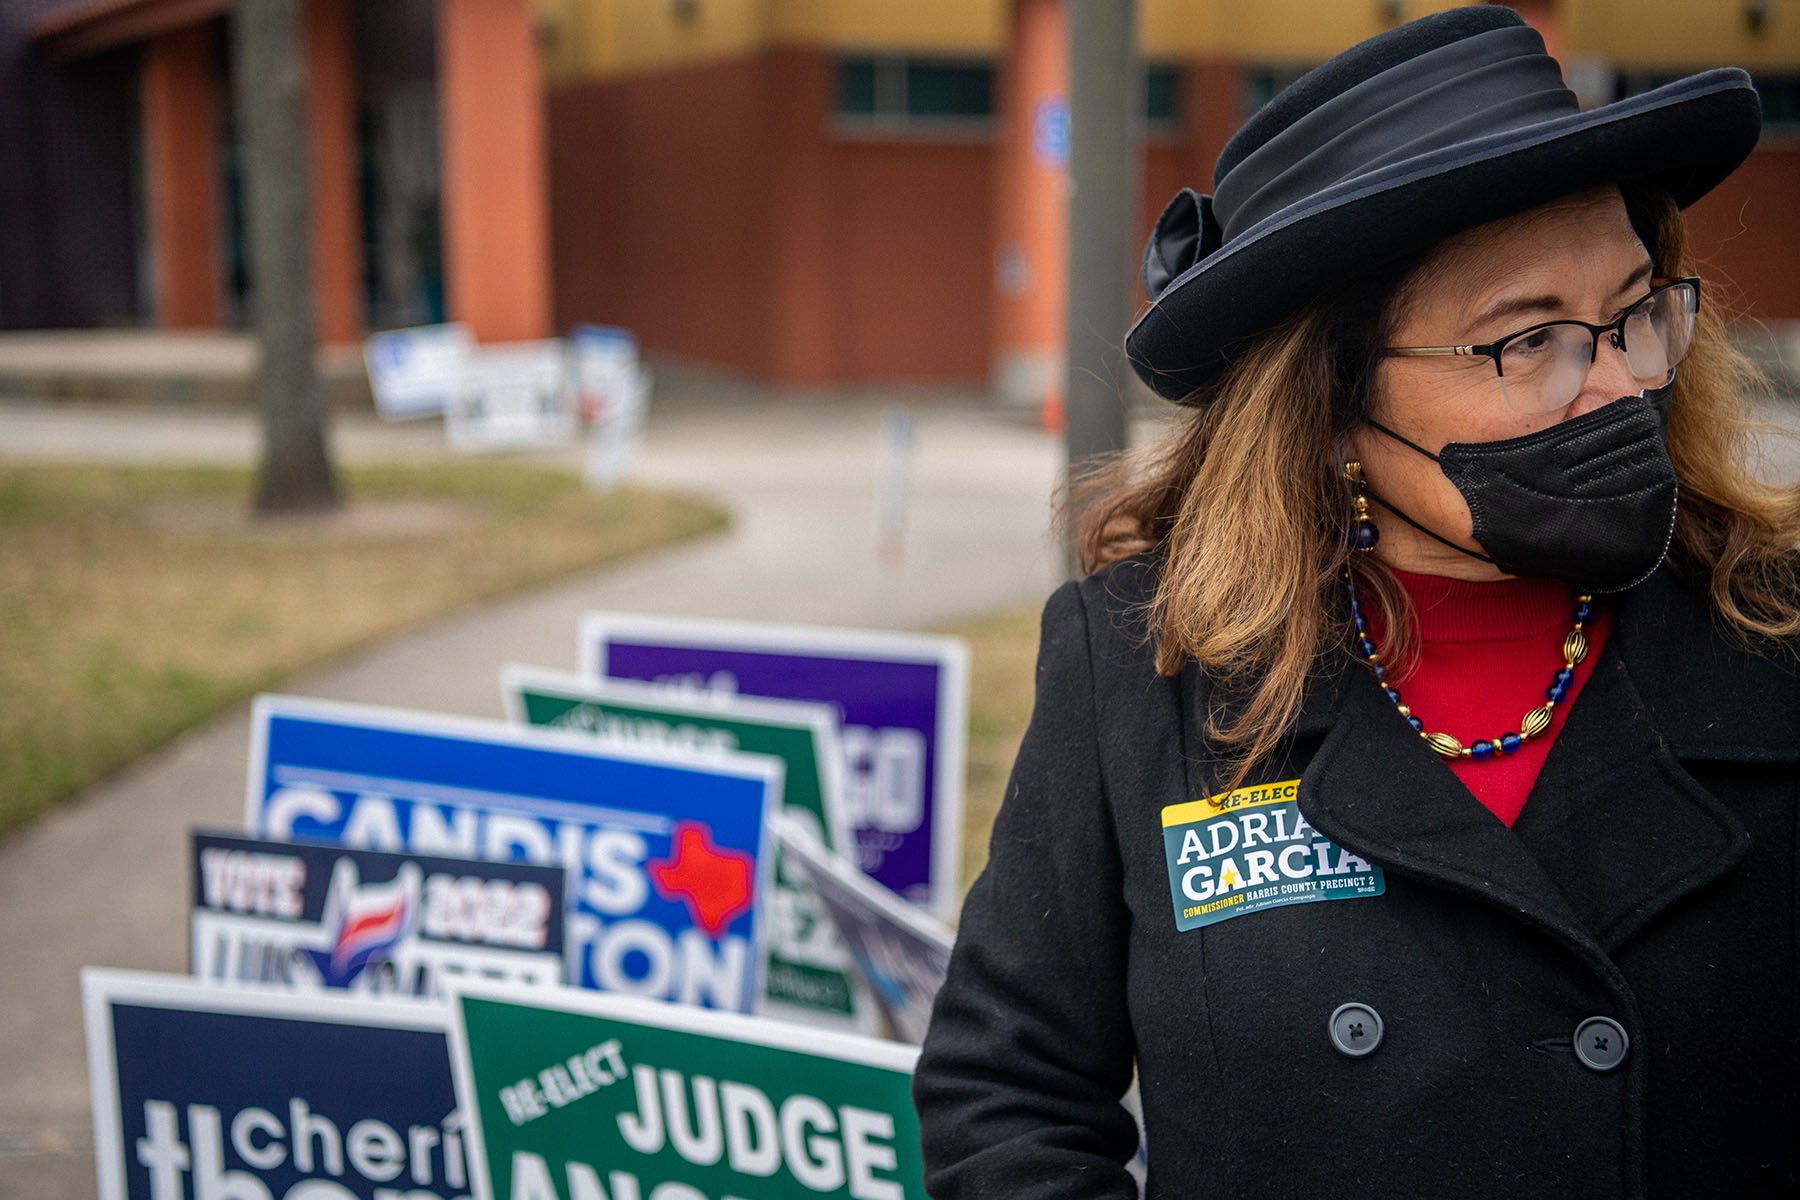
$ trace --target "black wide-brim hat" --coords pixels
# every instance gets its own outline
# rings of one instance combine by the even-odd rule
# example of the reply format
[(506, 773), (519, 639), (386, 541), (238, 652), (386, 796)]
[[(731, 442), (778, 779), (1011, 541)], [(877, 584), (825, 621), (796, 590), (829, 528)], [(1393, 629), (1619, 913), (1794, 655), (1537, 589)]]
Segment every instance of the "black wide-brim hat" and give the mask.
[(1391, 29), (1346, 51), (1304, 75), (1246, 122), (1226, 146), (1215, 167), (1212, 197), (1184, 188), (1161, 214), (1146, 248), (1142, 274), (1150, 303), (1127, 334), (1126, 353), (1139, 376), (1159, 395), (1178, 402), (1197, 402), (1228, 361), (1234, 344), (1273, 327), (1315, 299), (1377, 268), (1421, 253), (1450, 235), (1593, 187), (1643, 183), (1662, 187), (1684, 208), (1720, 183), (1752, 151), (1761, 129), (1760, 104), (1748, 74), (1733, 67), (1707, 71), (1583, 112), (1537, 32), (1508, 7), (1485, 5), (1441, 12)]

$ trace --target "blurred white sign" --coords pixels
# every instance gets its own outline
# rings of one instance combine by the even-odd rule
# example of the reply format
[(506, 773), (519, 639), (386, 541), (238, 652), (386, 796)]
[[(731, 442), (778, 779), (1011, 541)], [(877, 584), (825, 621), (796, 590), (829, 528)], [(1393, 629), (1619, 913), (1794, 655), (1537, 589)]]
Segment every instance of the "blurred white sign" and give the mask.
[(591, 429), (584, 478), (590, 488), (603, 489), (616, 485), (628, 471), (639, 449), (652, 381), (651, 373), (639, 364), (636, 340), (628, 330), (602, 326), (581, 326), (571, 336), (571, 368), (579, 412)]
[(458, 450), (475, 451), (553, 446), (567, 442), (575, 431), (575, 412), (563, 343), (556, 339), (482, 346), (473, 350), (462, 383), (446, 410), (446, 430), (451, 447)]
[(584, 325), (576, 328), (569, 338), (572, 379), (582, 421), (590, 425), (598, 424), (607, 418), (633, 383), (639, 360), (636, 339), (629, 330), (612, 326)]
[(460, 322), (375, 333), (364, 342), (364, 360), (378, 413), (387, 420), (404, 420), (438, 415), (447, 409), (467, 370), (473, 344), (468, 328)]
[(883, 414), (883, 443), (876, 495), (877, 550), (880, 560), (893, 566), (903, 560), (910, 502), (912, 469), (915, 441), (914, 422), (906, 409), (892, 409)]

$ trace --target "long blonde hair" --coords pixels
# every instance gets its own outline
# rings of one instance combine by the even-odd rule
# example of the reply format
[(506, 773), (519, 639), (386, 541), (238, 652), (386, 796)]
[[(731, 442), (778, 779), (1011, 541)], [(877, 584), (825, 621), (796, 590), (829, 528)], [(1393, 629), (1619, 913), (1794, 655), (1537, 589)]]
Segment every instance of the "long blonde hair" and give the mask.
[[(1184, 424), (1158, 445), (1110, 461), (1074, 482), (1063, 511), (1085, 571), (1143, 552), (1158, 557), (1161, 576), (1147, 615), (1158, 674), (1173, 676), (1192, 658), (1205, 670), (1215, 690), (1207, 733), (1221, 751), (1229, 789), (1272, 753), (1295, 724), (1308, 680), (1349, 646), (1340, 582), (1348, 568), (1389, 632), (1383, 651), (1402, 679), (1413, 661), (1417, 634), (1404, 591), (1378, 558), (1349, 550), (1350, 488), (1342, 473), (1344, 435), (1366, 407), (1375, 354), (1386, 339), (1398, 290), (1418, 260), (1390, 267), (1247, 342), (1220, 377), (1196, 395)], [(1760, 377), (1728, 341), (1720, 307), (1708, 292), (1688, 355), (1678, 370), (1669, 426), (1669, 450), (1683, 491), (1670, 564), (1706, 587), (1720, 622), (1745, 640), (1766, 643), (1800, 636), (1800, 488), (1762, 483), (1746, 468), (1757, 429), (1744, 404)], [(1628, 210), (1660, 277), (1692, 274), (1682, 214), (1666, 195), (1627, 193)]]

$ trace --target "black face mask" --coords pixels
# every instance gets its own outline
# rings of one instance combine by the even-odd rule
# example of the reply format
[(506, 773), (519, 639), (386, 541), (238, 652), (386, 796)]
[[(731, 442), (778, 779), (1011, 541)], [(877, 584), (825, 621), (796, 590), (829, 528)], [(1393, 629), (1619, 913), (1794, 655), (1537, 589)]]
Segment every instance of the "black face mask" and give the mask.
[(1479, 443), (1449, 443), (1435, 455), (1371, 419), (1369, 425), (1436, 462), (1467, 502), (1473, 518), (1473, 535), (1486, 554), (1471, 552), (1423, 526), (1374, 493), (1370, 496), (1423, 534), (1512, 575), (1555, 578), (1589, 592), (1618, 592), (1644, 581), (1663, 560), (1673, 536), (1679, 488), (1666, 443), (1667, 405), (1673, 385), (1626, 398), (1523, 437)]

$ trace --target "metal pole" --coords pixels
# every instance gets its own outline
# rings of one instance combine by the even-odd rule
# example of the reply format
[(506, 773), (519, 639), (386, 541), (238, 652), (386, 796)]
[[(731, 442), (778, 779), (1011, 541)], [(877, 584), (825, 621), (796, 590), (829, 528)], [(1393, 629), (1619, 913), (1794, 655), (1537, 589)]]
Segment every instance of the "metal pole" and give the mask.
[(1143, 77), (1136, 41), (1136, 0), (1069, 0), (1070, 106), (1066, 409), (1066, 466), (1071, 477), (1099, 456), (1126, 448), (1126, 433), (1122, 341), (1134, 300), (1133, 292)]

